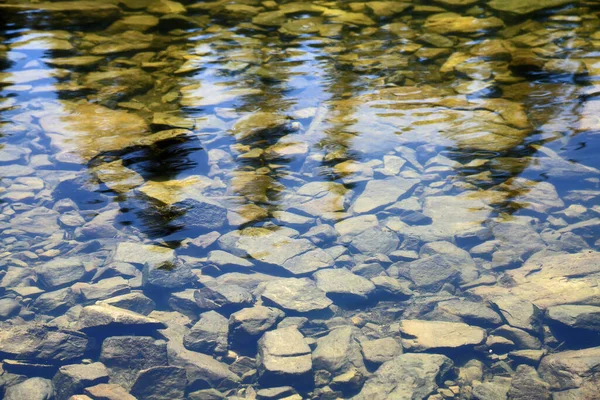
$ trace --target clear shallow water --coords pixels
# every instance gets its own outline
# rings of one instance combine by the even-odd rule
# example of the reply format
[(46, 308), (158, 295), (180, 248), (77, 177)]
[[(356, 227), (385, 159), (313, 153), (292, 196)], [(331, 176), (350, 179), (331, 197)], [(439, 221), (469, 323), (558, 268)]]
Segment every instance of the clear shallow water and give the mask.
[[(598, 398), (598, 287), (599, 167), (597, 156), (600, 65), (598, 3), (561, 1), (518, 4), (509, 1), (373, 2), (128, 2), (0, 3), (0, 151), (2, 251), (2, 336), (5, 343), (31, 342), (31, 346), (0, 345), (4, 361), (3, 392), (8, 399), (21, 389), (66, 398), (99, 384), (121, 385), (91, 389), (113, 391), (126, 390), (138, 398), (255, 398), (353, 398), (533, 398), (524, 388), (533, 387), (541, 398)], [(64, 340), (40, 350), (50, 333), (83, 338), (80, 345), (65, 350)], [(78, 385), (65, 381), (73, 369), (96, 377)], [(570, 379), (561, 378), (583, 353), (589, 361)], [(145, 354), (131, 353), (141, 347), (152, 349)], [(121, 316), (124, 308), (141, 315)], [(278, 393), (267, 388), (293, 386)]]

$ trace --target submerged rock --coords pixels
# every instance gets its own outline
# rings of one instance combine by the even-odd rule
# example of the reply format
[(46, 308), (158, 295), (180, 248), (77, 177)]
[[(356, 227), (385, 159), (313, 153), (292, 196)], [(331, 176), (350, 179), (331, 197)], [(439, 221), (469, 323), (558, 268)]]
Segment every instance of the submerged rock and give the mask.
[(311, 380), (312, 364), (311, 351), (302, 334), (298, 331), (296, 327), (288, 327), (266, 332), (258, 343), (258, 353), (257, 362), (259, 370), (259, 378), (262, 383), (268, 386), (277, 386), (284, 382), (292, 385), (296, 387), (301, 387), (310, 384)]
[(509, 398), (516, 400), (549, 400), (551, 396), (548, 383), (544, 382), (533, 367), (526, 365), (518, 365), (515, 375), (511, 382), (511, 387), (509, 391)]
[(307, 239), (294, 239), (280, 233), (262, 228), (250, 228), (240, 232), (234, 247), (240, 255), (251, 257), (259, 261), (278, 266), (286, 270), (294, 275), (302, 275), (311, 273), (323, 268), (331, 267), (334, 263), (333, 258), (323, 250), (317, 247)]
[(100, 359), (109, 370), (112, 383), (117, 383), (126, 388), (130, 388), (138, 372), (144, 369), (168, 364), (166, 342), (146, 336), (112, 336), (103, 341), (100, 355)]
[(400, 344), (395, 338), (389, 337), (371, 340), (363, 340), (360, 342), (365, 361), (369, 363), (376, 364), (378, 365), (391, 360), (403, 352), (402, 346)]
[(559, 323), (572, 328), (596, 331), (600, 331), (600, 307), (588, 305), (560, 305), (547, 308), (546, 313), (546, 318), (553, 322)]
[(464, 346), (472, 346), (480, 344), (485, 340), (486, 334), (485, 330), (462, 323), (435, 321), (409, 320), (402, 320), (400, 324), (401, 331), (404, 335), (402, 341), (403, 347), (415, 351), (425, 351), (433, 349), (445, 349), (456, 348)]
[(435, 354), (402, 354), (382, 364), (372, 376), (368, 379), (360, 392), (354, 399), (359, 400), (385, 400), (394, 398), (401, 399), (421, 399), (426, 398), (438, 388), (437, 382), (442, 381), (444, 376), (453, 365), (452, 361), (446, 356)]
[(520, 268), (508, 271), (505, 273), (513, 282), (510, 288), (491, 286), (480, 286), (469, 290), (474, 294), (490, 298), (493, 296), (510, 294), (530, 302), (542, 310), (551, 306), (571, 304), (597, 304), (600, 297), (600, 290), (594, 282), (600, 275), (600, 253), (588, 251), (580, 253), (570, 254), (540, 253), (528, 259), (526, 263)]
[(327, 371), (331, 376), (334, 382), (342, 376), (347, 374), (350, 375), (341, 390), (354, 390), (360, 387), (366, 378), (367, 374), (360, 345), (357, 340), (357, 335), (360, 331), (356, 328), (352, 327), (339, 327), (331, 331), (328, 335), (318, 339), (316, 347), (312, 355), (313, 365), (316, 371), (321, 370)]
[(108, 304), (99, 303), (99, 304), (88, 306), (83, 308), (80, 314), (78, 324), (79, 329), (84, 332), (95, 332), (103, 330), (105, 331), (113, 329), (140, 330), (144, 330), (148, 331), (163, 328), (164, 324), (159, 321), (131, 311), (112, 306)]
[(357, 199), (351, 209), (357, 213), (365, 213), (393, 203), (412, 189), (420, 181), (415, 179), (392, 178), (381, 180), (372, 180), (368, 182), (362, 194)]
[(14, 326), (3, 326), (0, 330), (0, 353), (18, 360), (27, 360), (51, 363), (62, 363), (82, 358), (84, 356), (88, 343), (88, 338), (80, 332), (58, 329), (49, 326), (33, 323)]
[(484, 18), (477, 18), (469, 16), (464, 16), (454, 13), (444, 13), (431, 16), (425, 22), (425, 28), (431, 31), (439, 34), (458, 33), (473, 33), (484, 30), (499, 28), (503, 27), (504, 25), (503, 21), (496, 17)]
[(347, 302), (351, 303), (356, 302), (363, 302), (367, 300), (369, 296), (373, 294), (375, 290), (375, 285), (367, 279), (355, 274), (344, 268), (337, 269), (326, 269), (318, 271), (313, 275), (316, 282), (316, 286), (320, 289), (325, 292), (327, 296), (335, 302), (342, 303)]
[(498, 310), (510, 326), (534, 332), (538, 332), (541, 326), (542, 313), (536, 306), (528, 301), (512, 296), (503, 296), (490, 300), (491, 304)]
[(439, 291), (443, 285), (447, 283), (452, 284), (456, 284), (459, 280), (460, 274), (443, 256), (437, 255), (427, 257), (407, 263), (393, 264), (399, 266), (400, 274), (411, 280), (418, 287), (426, 291), (435, 292)]
[[(22, 382), (18, 383), (7, 388), (4, 394), (3, 400), (50, 400), (54, 399), (54, 387), (52, 381), (50, 380), (38, 377), (27, 379)], [(62, 400), (62, 397), (56, 397), (56, 400)]]
[(209, 354), (214, 353), (222, 353), (226, 352), (228, 345), (228, 340), (229, 324), (228, 319), (214, 311), (209, 311), (200, 315), (200, 318), (184, 338), (184, 345), (187, 349)]
[(580, 350), (572, 350), (560, 352), (545, 356), (542, 360), (539, 367), (539, 372), (544, 381), (548, 382), (552, 390), (559, 390), (576, 389), (588, 383), (597, 386), (599, 377), (598, 370), (600, 366), (600, 347), (594, 347)]
[(310, 279), (304, 278), (300, 279), (296, 278), (289, 278), (270, 281), (266, 283), (264, 290), (261, 296), (265, 300), (283, 309), (295, 312), (304, 313), (323, 310), (329, 307), (333, 303), (326, 295), (323, 291), (318, 288)]
[(100, 384), (86, 388), (84, 392), (88, 397), (93, 399), (124, 400), (138, 400), (131, 395), (121, 386), (117, 384), (104, 384)]
[(147, 262), (144, 266), (142, 274), (142, 286), (148, 290), (174, 290), (193, 285), (197, 280), (196, 276), (189, 265), (179, 260), (168, 261), (157, 263), (151, 262)]
[(121, 15), (121, 10), (116, 6), (112, 4), (94, 1), (63, 1), (61, 2), (51, 2), (32, 4), (0, 4), (0, 12), (4, 15), (11, 17), (27, 20), (28, 26), (36, 26), (43, 27), (54, 26), (60, 28), (71, 25), (79, 25), (84, 26), (98, 24), (105, 24), (111, 22), (116, 19)]
[(72, 396), (83, 392), (84, 387), (93, 386), (102, 383), (108, 383), (109, 378), (107, 369), (102, 363), (97, 362), (90, 364), (74, 364), (61, 367), (54, 377), (53, 382), (56, 392), (55, 400), (67, 400)]
[(184, 368), (173, 366), (158, 366), (140, 371), (133, 384), (131, 389), (131, 393), (137, 400), (183, 400), (185, 397), (185, 391), (187, 383), (186, 372)]
[(198, 307), (203, 310), (214, 310), (219, 309), (222, 307), (226, 309), (240, 309), (253, 303), (253, 297), (251, 293), (243, 287), (233, 284), (222, 284), (216, 286), (208, 287), (204, 287), (194, 292), (193, 296), (197, 306)]
[(521, 15), (524, 15), (549, 8), (559, 7), (571, 3), (577, 2), (577, 0), (542, 0), (534, 2), (524, 2), (517, 0), (493, 0), (488, 3), (488, 6), (495, 10), (508, 12)]
[(175, 253), (173, 249), (166, 247), (153, 245), (149, 245), (135, 242), (120, 242), (111, 261), (116, 262), (120, 262), (144, 265), (148, 263), (155, 265), (160, 265), (169, 262), (173, 262)]
[(250, 308), (246, 308), (232, 314), (229, 319), (229, 330), (231, 334), (232, 343), (241, 344), (250, 343), (255, 340), (265, 332), (271, 328), (285, 316), (284, 312), (276, 308), (260, 306), (255, 306)]
[(37, 272), (45, 287), (52, 289), (58, 288), (78, 281), (87, 273), (83, 263), (83, 260), (79, 258), (58, 258), (44, 264), (37, 269)]
[(190, 387), (217, 387), (228, 388), (237, 386), (240, 379), (228, 369), (226, 364), (222, 363), (207, 355), (185, 349), (182, 344), (170, 342), (168, 346), (169, 361), (169, 365), (185, 368), (187, 376), (187, 380)]

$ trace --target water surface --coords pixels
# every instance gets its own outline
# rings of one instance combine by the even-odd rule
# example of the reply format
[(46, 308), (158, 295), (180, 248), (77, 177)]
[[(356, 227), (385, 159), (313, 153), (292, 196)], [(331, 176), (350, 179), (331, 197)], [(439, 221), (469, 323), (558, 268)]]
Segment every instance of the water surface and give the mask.
[[(152, 399), (280, 398), (467, 399), (597, 399), (600, 391), (600, 288), (600, 205), (600, 141), (600, 4), (596, 1), (543, 0), (534, 2), (505, 0), (373, 1), (150, 1), (140, 0), (37, 2), (0, 0), (0, 294), (0, 353), (4, 361), (0, 390), (6, 398), (68, 398), (75, 394)], [(73, 384), (74, 375), (90, 376)]]

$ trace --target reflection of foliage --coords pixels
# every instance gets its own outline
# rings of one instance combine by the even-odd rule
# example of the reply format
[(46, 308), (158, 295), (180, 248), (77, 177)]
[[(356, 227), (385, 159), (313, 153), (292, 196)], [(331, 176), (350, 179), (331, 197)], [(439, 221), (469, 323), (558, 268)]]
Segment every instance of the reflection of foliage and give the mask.
[(156, 269), (167, 271), (173, 271), (176, 267), (176, 266), (173, 262), (167, 261), (163, 263)]

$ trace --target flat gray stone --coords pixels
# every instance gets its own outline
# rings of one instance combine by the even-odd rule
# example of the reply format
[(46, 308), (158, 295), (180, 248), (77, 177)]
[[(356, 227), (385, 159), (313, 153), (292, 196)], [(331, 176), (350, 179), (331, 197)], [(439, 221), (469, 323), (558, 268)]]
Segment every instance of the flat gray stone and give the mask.
[(546, 310), (546, 318), (550, 320), (573, 328), (590, 330), (595, 331), (600, 331), (600, 307), (596, 306), (580, 305), (561, 305), (550, 307)]
[(107, 369), (101, 362), (96, 362), (91, 364), (73, 364), (60, 367), (53, 379), (53, 384), (56, 390), (55, 395), (56, 400), (67, 400), (72, 396), (83, 392), (84, 387), (93, 386), (102, 383), (108, 383), (109, 378)]
[(528, 301), (511, 295), (500, 297), (490, 300), (490, 303), (499, 311), (510, 326), (534, 332), (539, 331), (541, 325), (542, 313), (535, 305)]
[(412, 351), (425, 351), (434, 349), (455, 348), (466, 346), (473, 346), (481, 344), (486, 339), (486, 331), (481, 328), (468, 325), (463, 323), (436, 321), (412, 320), (402, 320), (400, 323), (400, 329), (403, 334), (402, 341), (403, 347)]
[(352, 207), (353, 212), (360, 214), (366, 213), (387, 205), (394, 203), (420, 182), (418, 179), (408, 179), (397, 177), (393, 177), (381, 180), (372, 180), (368, 182), (362, 194), (356, 200)]
[(32, 323), (22, 324), (24, 325), (4, 326), (0, 329), (0, 352), (13, 359), (36, 361), (50, 363), (62, 363), (82, 358), (85, 353), (88, 343), (88, 338), (80, 332), (58, 329), (40, 324)]
[(353, 398), (357, 400), (377, 400), (400, 399), (425, 399), (438, 388), (437, 382), (442, 381), (445, 374), (449, 371), (453, 364), (448, 357), (436, 354), (413, 354), (400, 355), (382, 364), (366, 382), (358, 395)]
[(329, 372), (332, 378), (349, 373), (353, 375), (351, 384), (355, 389), (361, 386), (368, 374), (364, 362), (360, 344), (357, 340), (357, 336), (360, 332), (357, 328), (348, 326), (334, 329), (327, 335), (318, 339), (316, 347), (312, 354), (315, 371), (322, 370)]
[(229, 321), (223, 316), (213, 310), (200, 314), (200, 318), (184, 338), (184, 345), (187, 349), (208, 354), (217, 353), (223, 353), (227, 351), (228, 343)]
[(109, 331), (112, 329), (130, 329), (138, 331), (143, 330), (149, 331), (157, 329), (163, 328), (164, 324), (156, 320), (134, 312), (102, 303), (89, 306), (83, 308), (80, 314), (78, 325), (79, 329), (84, 332), (94, 332), (102, 330)]
[[(8, 387), (4, 395), (4, 400), (52, 400), (54, 397), (54, 388), (51, 380), (35, 377), (26, 380), (20, 383)], [(60, 400), (60, 398), (56, 399)]]
[(186, 372), (184, 368), (173, 366), (157, 366), (139, 372), (131, 389), (131, 394), (139, 400), (183, 400), (185, 397), (185, 391), (187, 383)]
[(286, 278), (267, 282), (261, 297), (265, 300), (282, 309), (302, 313), (324, 310), (329, 307), (333, 303), (322, 290), (317, 287), (310, 279), (304, 278)]
[(310, 382), (311, 378), (312, 366), (311, 351), (302, 334), (298, 331), (296, 327), (288, 327), (266, 332), (259, 341), (258, 348), (259, 349), (257, 359), (259, 378), (262, 383), (269, 386), (273, 386), (282, 382), (286, 382), (296, 387), (305, 385)]
[(334, 263), (333, 258), (323, 250), (317, 247), (307, 239), (294, 239), (279, 233), (260, 228), (242, 231), (236, 244), (235, 247), (243, 252), (241, 253), (259, 261), (278, 266), (295, 275), (309, 274), (323, 268), (332, 267)]
[(231, 338), (234, 343), (246, 343), (251, 342), (278, 323), (285, 316), (284, 312), (276, 308), (257, 305), (250, 308), (245, 308), (232, 314), (229, 319), (229, 329), (231, 333)]
[(600, 374), (600, 347), (594, 347), (578, 350), (573, 350), (560, 352), (545, 356), (541, 362), (538, 371), (544, 381), (550, 384), (552, 390), (559, 390), (576, 389), (588, 382), (597, 384)]
[(149, 262), (156, 264), (161, 264), (167, 262), (172, 262), (174, 258), (174, 250), (166, 247), (145, 244), (134, 242), (123, 242), (118, 244), (117, 248), (112, 260), (114, 262), (122, 262), (143, 265)]
[(79, 281), (86, 273), (86, 271), (82, 259), (76, 257), (74, 258), (57, 258), (43, 264), (39, 267), (36, 270), (46, 288), (52, 289), (67, 285)]
[(525, 15), (549, 8), (553, 8), (562, 6), (573, 3), (577, 3), (579, 0), (542, 0), (534, 2), (523, 2), (516, 0), (493, 0), (488, 2), (488, 6), (495, 10), (508, 12), (521, 15)]
[(447, 261), (445, 257), (438, 255), (434, 255), (416, 260), (409, 263), (402, 263), (398, 264), (400, 269), (400, 274), (409, 279), (419, 288), (431, 292), (438, 292), (445, 283), (456, 284), (460, 278), (460, 272), (453, 268), (452, 264)]
[(168, 364), (167, 345), (165, 341), (146, 336), (113, 336), (104, 340), (100, 355), (100, 359), (108, 369), (111, 379), (111, 383), (116, 383), (128, 389), (132, 386), (139, 371), (153, 367), (160, 366)]
[(330, 298), (335, 302), (341, 302), (348, 301), (352, 302), (361, 301), (366, 301), (370, 295), (374, 293), (375, 289), (375, 285), (367, 279), (355, 274), (344, 268), (336, 269), (325, 269), (318, 271), (313, 275), (317, 287), (323, 291)]
[(373, 227), (360, 233), (352, 239), (351, 246), (359, 252), (368, 255), (374, 255), (381, 254), (388, 255), (397, 249), (401, 241), (396, 233), (386, 228)]
[(392, 337), (378, 339), (361, 341), (361, 346), (365, 361), (374, 364), (378, 365), (391, 360), (404, 352), (401, 345), (397, 340)]

